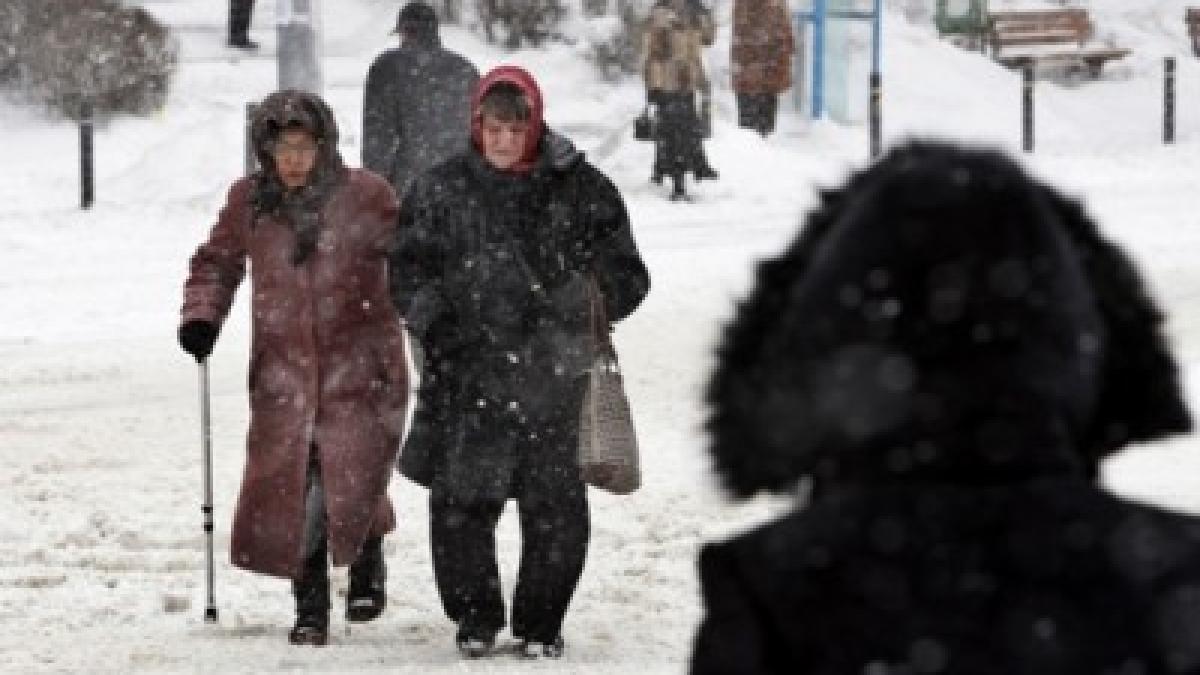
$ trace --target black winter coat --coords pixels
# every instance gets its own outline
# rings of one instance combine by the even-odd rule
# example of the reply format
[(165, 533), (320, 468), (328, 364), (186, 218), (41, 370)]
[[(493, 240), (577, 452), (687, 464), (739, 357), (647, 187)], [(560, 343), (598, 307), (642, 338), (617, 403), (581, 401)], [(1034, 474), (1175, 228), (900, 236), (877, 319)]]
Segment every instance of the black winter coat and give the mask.
[[(590, 364), (593, 326), (587, 310), (588, 281), (593, 278), (603, 296), (608, 323), (622, 320), (638, 306), (649, 290), (649, 275), (635, 244), (623, 200), (612, 183), (585, 160), (566, 139), (546, 131), (537, 166), (525, 177), (495, 172), (474, 148), (417, 178), (402, 205), (399, 220), (400, 239), (390, 262), (393, 296), (412, 333), (424, 348), (426, 363), (422, 373), (422, 403), (436, 408), (433, 419), (423, 418), (420, 433), (428, 436), (432, 424), (436, 438), (421, 441), (434, 453), (433, 466), (449, 453), (467, 462), (491, 450), (460, 448), (462, 416), (454, 407), (467, 389), (485, 396), (523, 398), (558, 395), (547, 389), (550, 371), (562, 382), (580, 377)], [(474, 483), (494, 485), (502, 492), (510, 477), (490, 474), (513, 464), (512, 458), (491, 458), (463, 474), (471, 474)], [(424, 484), (430, 479), (405, 470), (406, 475)]]
[(364, 90), (362, 156), (363, 166), (387, 178), (401, 199), (417, 174), (466, 150), (470, 124), (470, 96), (480, 77), (477, 69), (463, 57), (442, 47), (436, 42), (421, 42), (409, 37), (403, 46), (385, 52), (376, 58), (369, 70)]
[(813, 490), (807, 507), (729, 541), (704, 547), (699, 562), (706, 612), (695, 643), (692, 673), (1003, 674), (1200, 673), (1200, 519), (1120, 500), (1094, 484), (1098, 461), (1126, 444), (1190, 430), (1176, 366), (1161, 331), (1163, 319), (1127, 257), (1105, 240), (1080, 208), (997, 153), (919, 142), (898, 147), (838, 190), (828, 191), (792, 247), (760, 268), (756, 288), (728, 328), (708, 394), (714, 459), (726, 485), (739, 495), (788, 490), (804, 476)]
[(1198, 673), (1200, 662), (1200, 521), (1116, 499), (1080, 477), (1063, 476), (985, 487), (942, 485), (847, 486), (827, 491), (809, 507), (725, 544), (705, 546), (699, 561), (707, 615), (697, 637), (692, 673), (805, 673), (835, 675), (847, 673), (925, 673), (1079, 675), (1110, 673)]

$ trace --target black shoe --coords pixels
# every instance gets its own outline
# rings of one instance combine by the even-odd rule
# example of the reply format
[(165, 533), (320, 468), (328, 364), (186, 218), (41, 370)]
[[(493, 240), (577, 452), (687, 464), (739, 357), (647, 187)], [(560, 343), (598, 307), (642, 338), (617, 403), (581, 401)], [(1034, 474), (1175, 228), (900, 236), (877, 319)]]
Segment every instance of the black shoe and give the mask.
[(518, 648), (518, 654), (527, 659), (548, 658), (558, 659), (563, 656), (565, 649), (565, 644), (562, 636), (556, 636), (553, 640), (546, 642), (541, 642), (533, 640), (522, 640)]
[(373, 620), (381, 615), (386, 605), (386, 567), (382, 550), (382, 537), (366, 540), (358, 559), (349, 568), (349, 586), (346, 609), (346, 619), (351, 622), (365, 622)]
[(718, 172), (709, 166), (704, 166), (694, 171), (694, 176), (697, 181), (702, 180), (710, 180), (719, 178)]
[(256, 41), (251, 40), (246, 36), (231, 36), (227, 44), (228, 47), (251, 51), (258, 50), (260, 46)]
[(662, 184), (664, 176), (660, 173), (653, 173), (650, 180), (653, 184), (660, 185)]
[(326, 646), (328, 639), (328, 625), (326, 616), (323, 623), (320, 617), (298, 617), (294, 627), (289, 631), (288, 638), (289, 643), (293, 645)]
[(455, 640), (456, 646), (460, 653), (467, 658), (481, 658), (491, 653), (495, 646), (495, 638), (496, 632), (487, 630), (477, 627), (473, 627), (464, 623), (459, 626)]

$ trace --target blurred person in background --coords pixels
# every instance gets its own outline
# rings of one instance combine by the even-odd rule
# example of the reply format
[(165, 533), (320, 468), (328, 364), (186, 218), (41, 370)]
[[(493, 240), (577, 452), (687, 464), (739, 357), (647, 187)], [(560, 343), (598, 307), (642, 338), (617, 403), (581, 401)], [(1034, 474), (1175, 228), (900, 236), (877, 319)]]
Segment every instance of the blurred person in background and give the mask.
[(785, 0), (734, 0), (731, 52), (732, 85), (735, 92), (739, 127), (753, 129), (764, 137), (775, 131), (779, 95), (791, 86), (791, 65), (794, 49), (791, 17)]
[(471, 94), (479, 79), (479, 72), (466, 58), (443, 47), (438, 32), (438, 19), (432, 7), (421, 0), (412, 0), (400, 10), (394, 32), (400, 36), (400, 45), (378, 56), (369, 69), (364, 90), (363, 117), (362, 165), (388, 179), (401, 200), (416, 175), (464, 151), (467, 147)]
[[(665, 175), (671, 179), (671, 201), (686, 199), (685, 174), (691, 172), (696, 180), (716, 179), (718, 175), (708, 162), (702, 144), (706, 131), (711, 126), (711, 97), (710, 84), (703, 65), (702, 49), (713, 44), (715, 28), (711, 14), (698, 0), (659, 0), (653, 7), (647, 20), (642, 46), (643, 64), (642, 68), (648, 103), (654, 111), (655, 149), (651, 180), (660, 184)], [(697, 94), (702, 98), (697, 110)]]

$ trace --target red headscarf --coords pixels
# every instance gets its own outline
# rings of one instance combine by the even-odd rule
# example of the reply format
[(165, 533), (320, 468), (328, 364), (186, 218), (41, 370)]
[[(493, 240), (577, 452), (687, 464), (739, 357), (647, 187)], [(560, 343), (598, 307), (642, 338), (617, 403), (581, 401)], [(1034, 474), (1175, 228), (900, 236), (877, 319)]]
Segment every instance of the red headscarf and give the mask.
[(481, 98), (496, 84), (502, 82), (512, 83), (521, 89), (530, 105), (529, 129), (525, 141), (524, 150), (520, 159), (508, 170), (521, 173), (530, 171), (536, 163), (538, 156), (538, 147), (543, 129), (543, 101), (541, 92), (532, 75), (523, 68), (512, 65), (502, 65), (491, 70), (481, 78), (472, 96), (471, 103), (471, 137), (473, 145), (482, 152), (483, 148), (481, 126), (482, 118), (479, 106)]

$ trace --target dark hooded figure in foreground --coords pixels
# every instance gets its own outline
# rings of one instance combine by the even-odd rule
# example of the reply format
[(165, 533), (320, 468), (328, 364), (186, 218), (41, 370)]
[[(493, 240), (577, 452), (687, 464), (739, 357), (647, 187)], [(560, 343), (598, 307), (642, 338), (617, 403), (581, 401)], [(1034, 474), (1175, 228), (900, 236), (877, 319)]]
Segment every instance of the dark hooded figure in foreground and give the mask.
[(400, 210), (398, 244), (390, 266), (394, 296), (416, 341), (424, 347), (421, 402), (429, 410), (415, 417), (400, 468), (405, 475), (430, 486), (431, 545), (436, 582), (447, 616), (457, 624), (456, 645), (471, 659), (491, 653), (506, 618), (495, 548), (495, 527), (509, 497), (518, 502), (522, 542), (521, 559), (512, 602), (512, 632), (525, 656), (557, 658), (563, 654), (562, 624), (585, 562), (590, 531), (586, 490), (578, 467), (579, 425), (593, 332), (610, 326), (592, 326), (587, 312), (589, 284), (598, 285), (609, 322), (621, 320), (637, 308), (649, 289), (649, 276), (634, 241), (624, 203), (615, 186), (564, 138), (544, 125), (541, 91), (527, 70), (503, 65), (483, 76), (472, 100), (471, 148), (416, 178)]
[(315, 95), (289, 90), (267, 96), (254, 114), (251, 133), (261, 170), (234, 183), (208, 239), (195, 251), (185, 285), (179, 340), (182, 348), (200, 361), (208, 357), (250, 261), (251, 281), (250, 424), (245, 468), (232, 529), (231, 562), (245, 569), (292, 579), (298, 617), (289, 637), (296, 644), (324, 644), (327, 640), (329, 603), (328, 556), (335, 565), (351, 564), (346, 619), (363, 622), (377, 617), (385, 605), (382, 535), (394, 528), (395, 518), (386, 490), (404, 423), (408, 389), (405, 343), (399, 317), (388, 294), (386, 256), (394, 237), (397, 202), (390, 184), (369, 171), (345, 168), (337, 149), (338, 135), (331, 109)]
[(1095, 484), (1098, 462), (1126, 445), (1188, 431), (1192, 424), (1181, 395), (1177, 368), (1162, 333), (1163, 318), (1128, 258), (1100, 234), (1081, 208), (994, 151), (913, 141), (823, 196), (794, 245), (760, 267), (755, 288), (726, 331), (708, 393), (712, 454), (728, 489), (743, 498), (764, 490), (786, 492), (805, 479), (810, 503), (781, 519), (702, 551), (699, 564), (705, 607), (692, 662), (692, 673), (875, 673), (1066, 674), (1200, 672), (1200, 520), (1117, 498)]

